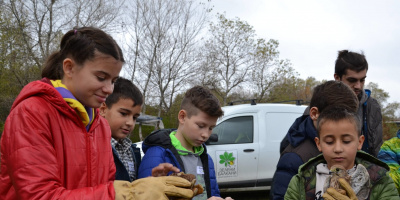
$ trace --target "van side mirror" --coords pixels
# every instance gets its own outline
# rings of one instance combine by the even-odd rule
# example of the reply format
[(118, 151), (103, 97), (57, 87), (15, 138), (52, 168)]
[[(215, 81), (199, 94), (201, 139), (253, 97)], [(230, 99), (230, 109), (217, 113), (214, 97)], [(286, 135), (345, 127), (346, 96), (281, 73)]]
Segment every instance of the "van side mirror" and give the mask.
[(218, 135), (216, 134), (211, 134), (211, 135), (207, 141), (205, 142), (207, 145), (211, 142), (218, 142)]

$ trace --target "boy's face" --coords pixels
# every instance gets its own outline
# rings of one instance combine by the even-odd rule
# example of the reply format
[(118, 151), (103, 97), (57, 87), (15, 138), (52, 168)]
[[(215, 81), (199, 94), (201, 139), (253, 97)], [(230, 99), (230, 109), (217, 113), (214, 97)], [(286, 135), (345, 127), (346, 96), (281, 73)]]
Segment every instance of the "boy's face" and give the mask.
[(132, 106), (135, 104), (132, 99), (121, 99), (113, 105), (109, 109), (104, 102), (100, 108), (100, 115), (104, 117), (108, 122), (110, 126), (112, 133), (112, 137), (117, 140), (123, 139), (127, 137), (131, 133), (135, 126), (136, 120), (140, 115), (141, 105)]
[(355, 163), (355, 159), (357, 151), (361, 149), (364, 140), (364, 136), (359, 136), (355, 124), (344, 118), (344, 120), (337, 121), (328, 120), (323, 123), (320, 129), (319, 137), (314, 138), (318, 148), (322, 153), (327, 163), (329, 169), (334, 165), (340, 165), (347, 169), (351, 169)]
[(178, 130), (176, 134), (177, 139), (181, 142), (182, 146), (189, 150), (193, 150), (193, 147), (201, 146), (205, 142), (206, 142), (212, 133), (212, 129), (216, 126), (216, 122), (219, 117), (214, 117), (210, 116), (204, 112), (199, 110), (197, 114), (193, 115), (189, 118), (185, 110), (181, 110), (178, 115), (179, 124)]

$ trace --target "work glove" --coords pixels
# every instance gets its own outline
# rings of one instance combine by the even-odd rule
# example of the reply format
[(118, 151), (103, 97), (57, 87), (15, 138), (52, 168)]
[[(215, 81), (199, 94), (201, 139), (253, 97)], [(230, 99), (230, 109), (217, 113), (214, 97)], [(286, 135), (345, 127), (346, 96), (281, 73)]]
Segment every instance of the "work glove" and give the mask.
[(192, 198), (194, 195), (193, 191), (190, 188), (192, 187), (192, 183), (183, 178), (174, 176), (162, 176), (160, 177), (149, 177), (136, 180), (132, 182), (124, 181), (114, 181), (115, 197), (116, 200), (168, 200), (168, 196), (175, 197)]
[(346, 195), (344, 195), (339, 192), (333, 188), (332, 187), (328, 188), (326, 192), (323, 195), (324, 200), (358, 200), (358, 199), (355, 193), (348, 182), (343, 178), (339, 178), (339, 183), (344, 190), (346, 191)]

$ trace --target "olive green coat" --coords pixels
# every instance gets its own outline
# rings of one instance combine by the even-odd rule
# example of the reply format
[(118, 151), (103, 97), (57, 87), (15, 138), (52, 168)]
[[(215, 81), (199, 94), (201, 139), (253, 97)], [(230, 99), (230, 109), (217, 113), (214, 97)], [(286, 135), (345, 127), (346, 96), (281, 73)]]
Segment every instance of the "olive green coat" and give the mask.
[[(356, 164), (361, 164), (365, 166), (369, 174), (372, 187), (369, 195), (369, 199), (374, 200), (400, 200), (400, 198), (394, 183), (390, 176), (388, 174), (389, 168), (386, 164), (372, 156), (362, 151), (358, 151), (356, 158)], [(316, 166), (321, 163), (326, 163), (322, 154), (318, 156), (311, 159), (306, 163), (302, 165), (299, 169), (298, 174), (293, 177), (290, 182), (284, 198), (286, 200), (315, 200), (316, 170)]]

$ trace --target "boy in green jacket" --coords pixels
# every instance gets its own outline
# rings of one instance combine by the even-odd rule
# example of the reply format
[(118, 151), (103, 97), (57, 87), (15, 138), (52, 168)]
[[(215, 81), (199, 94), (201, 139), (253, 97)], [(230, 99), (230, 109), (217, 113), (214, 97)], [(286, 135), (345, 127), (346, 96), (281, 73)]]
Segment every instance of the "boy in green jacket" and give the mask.
[(400, 199), (393, 181), (388, 174), (389, 169), (387, 165), (370, 155), (360, 150), (364, 141), (364, 137), (361, 133), (361, 124), (357, 114), (348, 111), (344, 108), (339, 106), (329, 106), (319, 116), (317, 122), (317, 129), (318, 135), (315, 139), (318, 148), (323, 154), (313, 158), (299, 168), (299, 172), (291, 180), (285, 195), (285, 199), (329, 200), (338, 199), (336, 200), (377, 199), (381, 200), (390, 199)]

